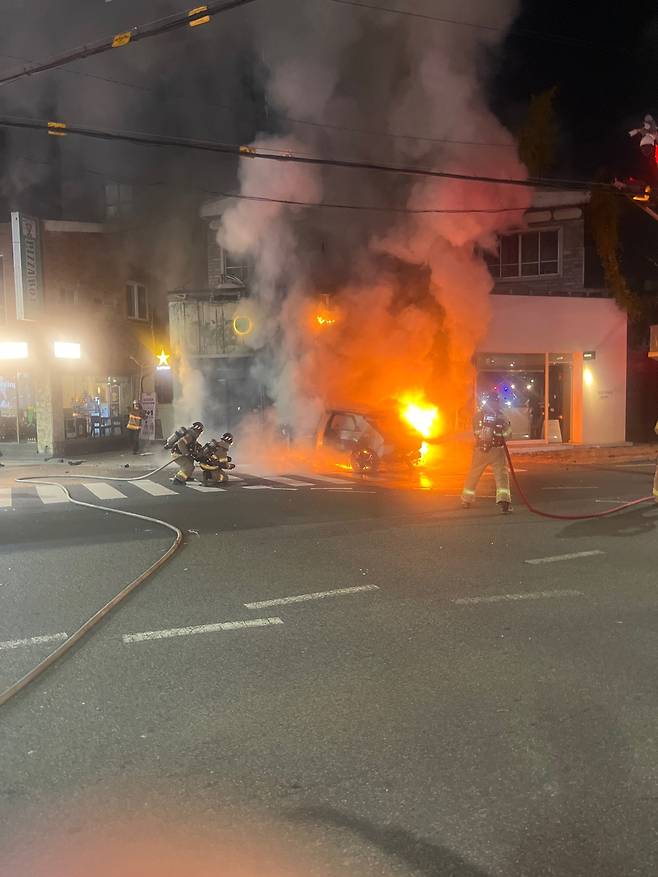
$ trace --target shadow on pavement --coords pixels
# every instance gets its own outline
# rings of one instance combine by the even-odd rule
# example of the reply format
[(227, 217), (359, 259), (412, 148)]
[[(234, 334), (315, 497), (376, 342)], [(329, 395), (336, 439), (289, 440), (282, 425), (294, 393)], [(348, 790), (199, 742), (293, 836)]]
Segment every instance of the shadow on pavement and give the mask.
[(632, 537), (653, 531), (658, 524), (658, 505), (646, 503), (648, 505), (639, 507), (635, 510), (602, 518), (574, 522), (566, 527), (557, 534), (557, 538), (579, 538), (596, 536), (603, 537)]
[(396, 826), (377, 826), (363, 818), (348, 814), (326, 805), (297, 808), (286, 815), (294, 821), (303, 822), (316, 822), (347, 830), (389, 855), (394, 856), (425, 877), (490, 877), (478, 867), (469, 863), (447, 848), (422, 840), (410, 831)]

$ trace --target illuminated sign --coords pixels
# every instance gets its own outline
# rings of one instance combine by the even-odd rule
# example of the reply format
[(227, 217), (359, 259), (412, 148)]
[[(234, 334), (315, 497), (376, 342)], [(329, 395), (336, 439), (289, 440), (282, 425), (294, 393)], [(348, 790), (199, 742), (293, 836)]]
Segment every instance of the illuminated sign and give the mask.
[(81, 347), (79, 343), (63, 342), (54, 342), (54, 354), (57, 359), (81, 359)]
[(0, 342), (0, 359), (5, 360), (9, 360), (26, 359), (28, 356), (28, 347), (27, 342)]

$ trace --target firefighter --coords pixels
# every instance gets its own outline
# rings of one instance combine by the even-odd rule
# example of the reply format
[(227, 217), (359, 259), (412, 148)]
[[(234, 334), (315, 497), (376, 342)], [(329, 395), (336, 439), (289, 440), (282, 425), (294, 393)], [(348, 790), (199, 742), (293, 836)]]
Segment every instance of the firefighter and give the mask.
[(490, 466), (493, 472), (496, 486), (496, 502), (504, 514), (510, 513), (512, 509), (509, 476), (504, 443), (511, 435), (511, 424), (502, 411), (498, 394), (494, 392), (486, 396), (480, 409), (473, 418), (473, 429), (475, 440), (471, 465), (462, 492), (462, 507), (471, 508), (475, 500), (477, 484), (485, 470)]
[(132, 453), (136, 456), (139, 452), (140, 444), (140, 436), (144, 415), (144, 410), (139, 400), (134, 400), (129, 411), (127, 427), (131, 438)]
[(202, 485), (209, 487), (217, 487), (222, 483), (228, 480), (227, 470), (236, 468), (228, 452), (233, 441), (233, 435), (227, 432), (223, 434), (219, 440), (212, 440), (198, 450), (196, 459), (202, 471)]
[(169, 437), (165, 443), (165, 448), (169, 449), (179, 465), (179, 470), (171, 480), (175, 483), (184, 484), (193, 479), (195, 461), (199, 451), (198, 440), (204, 428), (203, 423), (196, 421), (189, 428), (181, 427)]
[(642, 154), (649, 158), (655, 158), (656, 148), (658, 141), (658, 128), (653, 115), (647, 114), (644, 118), (642, 127), (633, 129), (628, 133), (632, 138), (640, 134), (640, 147)]

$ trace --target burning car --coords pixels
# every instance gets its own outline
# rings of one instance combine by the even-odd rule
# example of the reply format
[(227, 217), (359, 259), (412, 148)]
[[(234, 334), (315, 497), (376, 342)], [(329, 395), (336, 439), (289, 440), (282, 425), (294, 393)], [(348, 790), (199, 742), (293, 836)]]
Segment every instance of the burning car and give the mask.
[(354, 471), (364, 473), (375, 473), (383, 466), (413, 468), (420, 460), (424, 437), (401, 419), (396, 411), (368, 411), (360, 409), (342, 408), (326, 411), (321, 420), (316, 435), (316, 448), (340, 453), (344, 463), (349, 463)]

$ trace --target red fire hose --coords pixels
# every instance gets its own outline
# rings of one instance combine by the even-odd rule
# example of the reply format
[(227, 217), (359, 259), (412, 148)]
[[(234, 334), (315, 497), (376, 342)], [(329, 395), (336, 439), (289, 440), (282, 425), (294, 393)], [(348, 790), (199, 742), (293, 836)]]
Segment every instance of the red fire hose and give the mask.
[(574, 515), (556, 514), (543, 511), (533, 506), (528, 499), (521, 486), (514, 468), (510, 453), (506, 443), (504, 443), (505, 452), (509, 465), (512, 478), (516, 489), (520, 496), (522, 501), (531, 513), (547, 518), (558, 520), (570, 520), (572, 521), (594, 519), (608, 516), (638, 505), (648, 502), (653, 502), (654, 498), (652, 495), (620, 504), (600, 512), (582, 515)]

